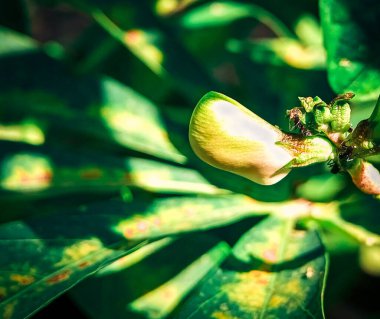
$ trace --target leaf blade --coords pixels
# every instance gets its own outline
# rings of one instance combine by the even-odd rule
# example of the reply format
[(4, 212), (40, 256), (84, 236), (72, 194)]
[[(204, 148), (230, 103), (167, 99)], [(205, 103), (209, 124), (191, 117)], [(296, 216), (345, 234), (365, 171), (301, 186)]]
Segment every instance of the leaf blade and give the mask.
[[(246, 233), (235, 246), (230, 259), (204, 281), (200, 288), (189, 300), (178, 318), (282, 318), (286, 317), (299, 318), (324, 318), (321, 302), (321, 297), (323, 290), (326, 261), (319, 237), (314, 233), (294, 233), (294, 221), (288, 220), (286, 221), (271, 217), (264, 221)], [(309, 242), (310, 248), (303, 243)], [(310, 284), (304, 284), (309, 280)]]

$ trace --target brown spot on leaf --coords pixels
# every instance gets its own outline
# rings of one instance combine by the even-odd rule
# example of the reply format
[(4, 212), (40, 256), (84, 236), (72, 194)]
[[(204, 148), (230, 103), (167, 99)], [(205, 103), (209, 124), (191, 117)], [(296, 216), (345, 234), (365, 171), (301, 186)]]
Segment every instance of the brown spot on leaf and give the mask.
[(77, 266), (82, 269), (88, 267), (91, 263), (88, 261), (86, 261), (81, 263)]
[(47, 279), (47, 283), (52, 284), (53, 284), (66, 280), (70, 277), (71, 272), (72, 271), (68, 270), (63, 271), (63, 272), (53, 276)]
[(140, 40), (142, 33), (142, 31), (140, 30), (134, 29), (136, 30), (131, 30), (125, 33), (124, 37), (124, 41), (128, 44), (132, 44)]
[(103, 173), (103, 171), (97, 168), (90, 168), (88, 169), (82, 170), (80, 173), (80, 177), (84, 179), (91, 180), (98, 179), (102, 177)]

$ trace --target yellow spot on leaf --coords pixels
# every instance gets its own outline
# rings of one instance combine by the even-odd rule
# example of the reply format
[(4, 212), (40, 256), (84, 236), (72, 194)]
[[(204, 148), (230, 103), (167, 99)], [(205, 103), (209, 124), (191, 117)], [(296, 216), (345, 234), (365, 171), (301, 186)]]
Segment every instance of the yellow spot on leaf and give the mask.
[(35, 191), (44, 189), (50, 186), (53, 176), (53, 169), (48, 159), (40, 155), (24, 154), (17, 154), (7, 159), (4, 163), (1, 169), (1, 178), (0, 183), (2, 187), (9, 190)]
[(232, 315), (228, 312), (222, 311), (217, 311), (213, 313), (211, 317), (217, 319), (238, 319), (238, 318)]
[(17, 303), (17, 301), (15, 301), (8, 303), (4, 308), (3, 315), (2, 319), (11, 319), (14, 313), (15, 307)]
[(290, 301), (289, 300), (286, 296), (276, 294), (271, 298), (269, 303), (269, 307), (278, 308), (286, 304)]
[(66, 265), (74, 261), (82, 259), (90, 254), (103, 248), (103, 246), (100, 240), (96, 238), (91, 238), (93, 239), (84, 240), (73, 244), (73, 245), (66, 248), (65, 249), (61, 260), (55, 264), (55, 267), (61, 267)]
[(22, 285), (28, 285), (34, 282), (35, 278), (33, 276), (27, 275), (16, 274), (12, 274), (10, 277), (11, 280), (16, 282)]
[(223, 287), (223, 289), (232, 303), (237, 303), (242, 309), (246, 309), (252, 312), (252, 309), (258, 309), (262, 307), (265, 301), (266, 295), (267, 285), (270, 279), (270, 273), (255, 270), (247, 273), (243, 273), (238, 275), (238, 281), (233, 283), (227, 284)]
[(7, 293), (7, 289), (4, 287), (0, 287), (0, 301), (6, 297)]

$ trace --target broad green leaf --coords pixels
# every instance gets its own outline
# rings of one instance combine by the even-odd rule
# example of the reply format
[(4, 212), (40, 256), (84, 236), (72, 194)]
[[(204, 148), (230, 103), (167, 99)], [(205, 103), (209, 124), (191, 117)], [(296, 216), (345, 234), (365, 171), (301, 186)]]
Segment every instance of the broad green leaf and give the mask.
[(325, 52), (323, 46), (307, 46), (298, 40), (290, 38), (282, 37), (281, 38), (271, 39), (265, 39), (253, 41), (248, 41), (230, 40), (228, 44), (229, 50), (235, 53), (244, 54), (248, 55), (253, 61), (260, 63), (269, 64), (277, 66), (290, 66), (298, 69), (313, 70), (325, 69)]
[[(106, 274), (100, 277), (93, 277), (77, 286), (70, 293), (81, 307), (91, 318), (96, 319), (147, 318), (152, 319), (167, 318), (173, 310), (205, 275), (220, 265), (229, 254), (230, 248), (226, 243), (210, 236), (200, 235), (198, 236), (187, 236), (177, 240), (168, 246), (143, 259), (140, 263), (119, 271)], [(95, 295), (90, 292), (99, 291)]]
[[(147, 8), (138, 4), (133, 7), (127, 5), (118, 7), (118, 12), (109, 8), (103, 11), (89, 3), (85, 9), (101, 27), (124, 46), (143, 63), (157, 75), (161, 78), (169, 80), (185, 93), (189, 90), (198, 94), (206, 88), (210, 89), (216, 85), (209, 75), (198, 62), (186, 49), (174, 33), (167, 32), (154, 17), (153, 13), (146, 10)], [(125, 18), (120, 14), (131, 9), (131, 8), (135, 8), (133, 23), (125, 23)], [(186, 90), (182, 89), (181, 86), (186, 86)]]
[(30, 38), (20, 33), (18, 33), (10, 29), (0, 26), (0, 37), (1, 41), (0, 52), (0, 58), (3, 56), (13, 54), (22, 53), (30, 51), (37, 50), (38, 46), (37, 47), (37, 42)]
[(360, 249), (360, 260), (359, 260), (361, 268), (367, 273), (373, 276), (375, 276), (380, 277), (380, 246), (361, 246)]
[(250, 17), (254, 18), (266, 25), (280, 36), (290, 36), (292, 34), (284, 24), (272, 14), (261, 7), (253, 4), (247, 4), (229, 1), (218, 1), (210, 3), (195, 8), (185, 13), (181, 19), (181, 24), (187, 28), (200, 28), (222, 26), (239, 19)]
[(178, 304), (191, 290), (210, 270), (214, 269), (221, 264), (228, 255), (230, 249), (226, 243), (220, 242), (200, 257), (174, 277), (162, 285), (133, 301), (129, 306), (132, 311), (142, 314), (145, 318), (156, 319), (166, 318)]
[(158, 15), (163, 16), (167, 16), (172, 15), (187, 8), (189, 6), (199, 1), (200, 0), (156, 0), (155, 3), (155, 11)]
[(61, 154), (62, 149), (48, 148), (13, 147), (6, 143), (0, 143), (1, 148), (5, 150), (0, 159), (0, 190), (8, 192), (5, 196), (15, 192), (15, 196), (19, 196), (22, 192), (25, 196), (37, 194), (43, 196), (79, 192), (116, 192), (122, 187), (135, 187), (157, 193), (173, 193), (218, 194), (229, 193), (229, 191), (220, 189), (208, 182), (201, 174), (194, 170), (175, 166), (151, 160), (129, 157), (124, 159), (106, 156), (95, 156), (91, 153), (78, 153), (73, 154), (68, 152), (64, 155)]
[[(106, 77), (96, 78), (78, 78), (72, 75), (59, 63), (49, 58), (45, 54), (37, 53), (0, 58), (0, 66), (4, 71), (0, 77), (0, 115), (4, 123), (17, 121), (38, 121), (44, 129), (45, 137), (47, 141), (57, 138), (59, 143), (66, 139), (70, 140), (79, 136), (96, 138), (106, 145), (117, 145), (158, 157), (182, 163), (186, 161), (186, 157), (177, 150), (170, 140), (170, 134), (158, 107), (146, 98), (129, 88), (116, 81)], [(31, 78), (26, 78), (22, 75), (27, 71)]]
[(173, 160), (179, 162), (185, 162), (186, 158), (174, 147), (170, 141), (164, 122), (158, 109), (154, 104), (147, 99), (131, 89), (111, 80), (102, 81), (101, 90), (103, 97), (102, 105), (100, 106), (99, 111), (105, 125), (110, 131), (114, 138), (121, 144), (142, 152)]
[[(143, 210), (135, 209), (132, 215), (115, 222), (114, 231), (119, 234), (130, 240), (138, 240), (150, 238), (154, 238), (186, 232), (205, 230), (233, 223), (248, 217), (264, 215), (274, 211), (278, 206), (272, 203), (258, 202), (244, 195), (230, 195), (206, 197), (181, 197), (156, 200)], [(124, 204), (120, 202), (118, 210), (124, 210)]]
[(39, 145), (43, 144), (45, 140), (45, 136), (43, 131), (40, 126), (36, 122), (30, 121), (23, 121), (16, 123), (8, 124), (4, 124), (0, 123), (0, 140), (4, 140), (16, 142), (22, 142), (34, 145)]
[(98, 271), (96, 275), (98, 277), (105, 276), (122, 271), (134, 265), (167, 246), (173, 242), (174, 238), (170, 237), (166, 237), (150, 243), (149, 243), (134, 251), (127, 255), (120, 258), (114, 262)]
[(229, 50), (235, 53), (248, 55), (254, 62), (274, 65), (277, 66), (290, 66), (298, 69), (311, 70), (319, 70), (325, 68), (326, 60), (326, 54), (322, 42), (322, 33), (316, 20), (312, 16), (304, 15), (297, 22), (295, 26), (295, 32), (298, 37), (283, 36), (276, 38), (253, 39), (241, 40), (232, 39), (226, 44)]
[(317, 234), (311, 231), (296, 230), (294, 221), (271, 217), (256, 225), (241, 238), (235, 246), (231, 255), (217, 270), (207, 276), (199, 289), (188, 300), (178, 318), (225, 318), (324, 318), (322, 307), (322, 301), (326, 262), (323, 246)]
[(229, 193), (229, 191), (218, 188), (207, 181), (201, 174), (196, 171), (191, 169), (178, 167), (154, 161), (137, 158), (130, 158), (125, 161), (129, 172), (129, 185), (138, 187), (149, 191), (161, 193), (184, 193), (207, 194), (216, 194)]
[(314, 16), (307, 14), (303, 14), (297, 21), (294, 27), (295, 32), (298, 37), (302, 43), (306, 45), (313, 46), (323, 46), (323, 42), (321, 26), (320, 27), (319, 22)]
[(356, 101), (376, 100), (379, 94), (380, 78), (380, 61), (379, 57), (380, 47), (379, 45), (380, 41), (378, 30), (378, 22), (380, 14), (380, 8), (377, 1), (343, 0), (322, 0), (320, 3), (320, 12), (328, 61), (328, 73), (329, 81), (334, 90), (339, 94), (345, 92), (350, 91), (356, 93)]
[(123, 236), (119, 236), (112, 231), (111, 218), (101, 214), (95, 215), (90, 215), (82, 211), (78, 211), (65, 215), (58, 214), (0, 224), (0, 317), (10, 319), (26, 318), (77, 283), (109, 263), (131, 251), (138, 242), (126, 242)]
[(312, 201), (321, 202), (326, 202), (334, 200), (337, 197), (338, 193), (342, 191), (346, 185), (345, 184), (345, 180), (343, 176), (336, 174), (337, 175), (329, 174), (322, 174), (320, 175), (312, 176), (304, 183), (298, 186), (296, 191), (298, 196)]

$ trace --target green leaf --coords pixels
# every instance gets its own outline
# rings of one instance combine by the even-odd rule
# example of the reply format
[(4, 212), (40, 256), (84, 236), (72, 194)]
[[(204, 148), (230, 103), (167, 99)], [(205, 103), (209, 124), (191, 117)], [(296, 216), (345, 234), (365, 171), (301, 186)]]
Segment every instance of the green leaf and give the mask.
[(322, 307), (322, 300), (326, 263), (326, 259), (320, 239), (314, 231), (294, 230), (294, 221), (271, 217), (258, 224), (245, 234), (237, 243), (229, 259), (216, 271), (207, 276), (198, 291), (195, 291), (184, 306), (179, 318), (320, 318), (324, 318)]
[(114, 262), (98, 271), (96, 274), (97, 277), (107, 276), (124, 270), (128, 268), (133, 266), (139, 262), (169, 245), (175, 240), (171, 237), (165, 237), (158, 240), (147, 244), (125, 256), (118, 259)]
[(321, 202), (328, 202), (334, 200), (338, 195), (345, 187), (345, 180), (343, 176), (336, 174), (337, 175), (329, 174), (322, 174), (320, 175), (312, 176), (304, 183), (298, 186), (296, 190), (297, 194), (300, 198), (304, 198), (312, 201)]
[(16, 32), (10, 29), (0, 26), (0, 37), (2, 44), (0, 48), (0, 57), (7, 55), (21, 53), (36, 50), (38, 49), (37, 42), (27, 36)]
[[(74, 288), (70, 293), (83, 310), (93, 319), (102, 319), (111, 318), (115, 319), (130, 318), (148, 318), (153, 319), (164, 318), (170, 315), (173, 310), (186, 296), (195, 285), (211, 270), (217, 268), (229, 254), (230, 248), (226, 243), (210, 236), (200, 234), (199, 236), (188, 236), (179, 239), (162, 249), (148, 256), (137, 264), (116, 272), (108, 273), (100, 277), (93, 277)], [(92, 291), (100, 292), (94, 295)], [(134, 255), (133, 253), (125, 257)], [(141, 250), (147, 246), (140, 248)]]
[(269, 64), (277, 66), (290, 66), (298, 69), (313, 70), (325, 69), (325, 52), (323, 46), (306, 46), (298, 40), (292, 38), (280, 37), (282, 38), (270, 39), (265, 39), (254, 41), (248, 41), (230, 40), (228, 43), (228, 48), (231, 52), (248, 55), (253, 61), (260, 63)]
[(378, 22), (380, 14), (380, 8), (377, 1), (367, 0), (368, 1), (352, 0), (322, 0), (320, 3), (320, 8), (325, 45), (327, 50), (328, 62), (328, 75), (330, 84), (338, 94), (350, 91), (356, 93), (356, 101), (376, 100), (379, 94), (380, 80), (380, 60), (379, 56), (380, 48), (380, 39), (378, 31)]
[[(4, 71), (0, 77), (0, 113), (5, 123), (15, 121), (38, 121), (44, 129), (46, 141), (58, 139), (54, 142), (61, 144), (62, 140), (90, 136), (98, 139), (104, 144), (117, 145), (158, 157), (181, 163), (186, 162), (186, 157), (177, 150), (170, 140), (170, 136), (159, 108), (149, 100), (130, 88), (112, 79), (106, 77), (94, 78), (87, 77), (81, 78), (74, 76), (59, 63), (49, 58), (40, 52), (0, 58), (0, 66)], [(25, 72), (32, 75), (29, 79), (24, 77)]]
[(180, 21), (183, 26), (187, 28), (199, 28), (223, 26), (239, 19), (250, 17), (254, 18), (266, 25), (280, 36), (291, 36), (292, 34), (284, 24), (277, 18), (269, 12), (262, 8), (262, 7), (251, 4), (247, 4), (228, 1), (219, 1), (200, 6), (193, 9), (184, 14)]
[(162, 0), (158, 0), (156, 1), (155, 2), (155, 11), (158, 15), (163, 16), (168, 16), (176, 13), (180, 11), (184, 10), (189, 6), (199, 1), (200, 0), (192, 0), (180, 1)]
[[(177, 197), (155, 200), (149, 206), (142, 208), (134, 207), (133, 213), (130, 217), (120, 218), (115, 221), (114, 229), (116, 233), (121, 234), (130, 240), (137, 240), (150, 238), (154, 238), (186, 232), (205, 230), (233, 223), (248, 217), (265, 215), (275, 210), (278, 206), (275, 204), (259, 202), (242, 195), (232, 194), (207, 197)], [(116, 207), (111, 210), (114, 212), (126, 210), (130, 211), (125, 203), (118, 203)], [(93, 209), (89, 206), (89, 210)]]
[(16, 147), (9, 143), (0, 143), (0, 147), (5, 150), (0, 157), (0, 191), (5, 192), (5, 197), (12, 197), (12, 192), (17, 198), (23, 193), (24, 199), (37, 194), (43, 197), (54, 195), (81, 192), (117, 192), (122, 187), (135, 187), (156, 193), (225, 194), (230, 192), (218, 188), (207, 181), (201, 174), (194, 170), (175, 166), (151, 160), (129, 157), (122, 159), (117, 157), (101, 156), (90, 153), (67, 153), (62, 156), (61, 149), (42, 147)]
[(129, 305), (130, 309), (135, 312), (142, 314), (145, 318), (156, 319), (166, 318), (178, 304), (190, 291), (210, 270), (214, 269), (221, 264), (228, 255), (230, 250), (229, 246), (225, 242), (220, 242), (193, 262), (174, 277), (160, 286), (135, 300)]
[(0, 225), (0, 317), (9, 319), (26, 318), (77, 283), (109, 263), (133, 250), (137, 242), (126, 242), (124, 238), (115, 234), (112, 230), (110, 219), (101, 214), (91, 215), (78, 211), (71, 214), (64, 215), (58, 214), (8, 223)]
[(229, 193), (229, 191), (221, 189), (211, 184), (198, 172), (192, 169), (179, 167), (154, 161), (137, 158), (130, 158), (126, 160), (126, 162), (129, 171), (130, 185), (138, 187), (149, 191), (161, 193), (184, 193), (207, 194), (218, 194)]
[(25, 120), (20, 122), (10, 124), (8, 123), (0, 123), (0, 140), (10, 141), (15, 142), (21, 142), (30, 144), (35, 145), (40, 145), (44, 143), (45, 139), (45, 135), (41, 127), (37, 122)]
[[(216, 85), (210, 76), (181, 43), (179, 38), (173, 33), (167, 32), (154, 17), (153, 13), (148, 11), (146, 7), (140, 5), (132, 6), (128, 5), (119, 7), (117, 12), (110, 7), (103, 11), (89, 3), (84, 10), (89, 13), (98, 24), (107, 32), (124, 46), (153, 72), (161, 78), (170, 80), (173, 84), (178, 85), (178, 80), (181, 84), (186, 86), (184, 93), (190, 89), (200, 95), (200, 90), (209, 89)], [(132, 8), (135, 9), (133, 23), (123, 26), (123, 21), (125, 25), (125, 18), (119, 14)]]

